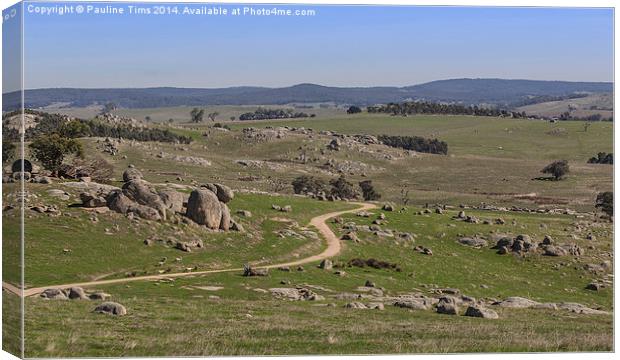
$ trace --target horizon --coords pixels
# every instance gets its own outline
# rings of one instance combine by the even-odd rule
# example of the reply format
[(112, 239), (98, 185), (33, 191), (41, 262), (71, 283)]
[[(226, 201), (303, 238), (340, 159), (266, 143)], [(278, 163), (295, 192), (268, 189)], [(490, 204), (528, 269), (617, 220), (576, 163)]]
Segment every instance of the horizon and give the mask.
[[(402, 88), (421, 85), (436, 82), (456, 80), (494, 80), (517, 81), (550, 82), (575, 83), (602, 83), (613, 84), (615, 81), (581, 81), (559, 80), (520, 79), (498, 78), (462, 78), (452, 78), (433, 80), (426, 82), (419, 83), (400, 86), (398, 85), (380, 85), (358, 86), (333, 86), (314, 83), (296, 83), (288, 85), (280, 86), (242, 85), (236, 85), (221, 87), (188, 87), (168, 85), (143, 87), (81, 87), (71, 86), (40, 88), (34, 88), (24, 89), (24, 91), (49, 90), (75, 89), (94, 90), (102, 90), (125, 89), (137, 90), (154, 89), (179, 89), (210, 90), (240, 88), (253, 88), (276, 89), (287, 88), (306, 85), (311, 86), (348, 89), (359, 88)], [(16, 89), (15, 91), (3, 92), (3, 94), (7, 94), (22, 91)]]
[[(314, 16), (218, 16), (196, 15), (162, 16), (73, 14), (57, 15), (42, 15), (24, 8), (24, 89), (61, 88), (139, 88), (170, 87), (199, 89), (237, 87), (241, 84), (272, 88), (286, 87), (296, 84), (310, 83), (333, 87), (404, 87), (442, 79), (469, 78), (533, 79), (542, 81), (613, 82), (613, 10), (585, 8), (526, 8), (393, 6), (381, 7), (334, 5), (328, 6), (296, 5), (273, 5), (279, 9), (316, 11)], [(20, 90), (23, 86), (16, 76), (7, 76), (3, 83), (3, 93)], [(176, 4), (176, 6), (234, 8), (235, 4)], [(5, 39), (15, 35), (16, 28), (4, 22)], [(126, 9), (141, 3), (98, 4)], [(59, 6), (63, 3), (36, 2), (26, 6)], [(258, 9), (267, 5), (245, 4), (240, 6)]]

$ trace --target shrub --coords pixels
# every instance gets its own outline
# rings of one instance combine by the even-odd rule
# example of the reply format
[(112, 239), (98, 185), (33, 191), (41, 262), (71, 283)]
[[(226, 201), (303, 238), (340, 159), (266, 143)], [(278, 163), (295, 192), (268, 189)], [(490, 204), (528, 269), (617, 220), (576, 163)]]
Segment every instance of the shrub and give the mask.
[(371, 180), (365, 180), (358, 183), (362, 191), (362, 193), (364, 200), (369, 201), (373, 201), (381, 199), (381, 195), (375, 190)]
[(356, 106), (350, 106), (347, 111), (348, 114), (354, 114), (361, 113), (362, 111), (362, 109), (360, 107)]
[(296, 194), (303, 194), (312, 193), (316, 194), (320, 192), (325, 192), (326, 188), (326, 183), (321, 179), (310, 176), (304, 175), (294, 179), (292, 183), (293, 189)]
[(56, 133), (46, 135), (42, 135), (36, 138), (29, 146), (31, 150), (33, 157), (41, 163), (45, 169), (55, 172), (58, 170), (66, 155), (73, 154), (79, 157), (83, 157), (83, 150), (82, 145), (78, 140), (64, 137)]
[(16, 145), (7, 139), (3, 139), (2, 144), (2, 163), (4, 163), (10, 160), (14, 157), (16, 148)]
[(555, 180), (559, 180), (563, 178), (569, 171), (569, 165), (567, 160), (558, 160), (560, 161), (555, 161), (543, 168), (540, 172), (547, 174), (551, 174)]
[(613, 153), (611, 153), (599, 152), (596, 157), (593, 157), (588, 160), (588, 163), (599, 164), (613, 164)]
[(331, 193), (334, 196), (340, 197), (342, 199), (358, 199), (358, 193), (355, 189), (352, 183), (347, 181), (344, 175), (342, 175), (338, 178), (330, 181), (330, 185), (332, 186)]
[(609, 216), (612, 217), (613, 215), (613, 192), (602, 192), (597, 195), (595, 207), (600, 209)]
[(448, 151), (448, 147), (447, 143), (436, 139), (430, 139), (414, 136), (400, 136), (380, 135), (377, 139), (387, 146), (420, 152), (446, 155)]

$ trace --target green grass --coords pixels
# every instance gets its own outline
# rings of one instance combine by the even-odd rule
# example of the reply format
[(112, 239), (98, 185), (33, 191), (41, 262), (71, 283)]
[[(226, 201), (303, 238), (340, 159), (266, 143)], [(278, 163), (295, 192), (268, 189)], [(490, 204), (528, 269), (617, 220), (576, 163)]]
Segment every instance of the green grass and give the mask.
[[(26, 209), (25, 229), (25, 259), (26, 263), (25, 282), (28, 287), (87, 281), (95, 279), (124, 277), (126, 273), (134, 272), (139, 275), (156, 274), (161, 270), (180, 273), (190, 266), (202, 270), (239, 267), (246, 262), (265, 264), (294, 259), (293, 254), (300, 258), (318, 253), (325, 244), (309, 238), (279, 237), (276, 232), (287, 227), (289, 223), (269, 220), (273, 218), (285, 218), (297, 223), (302, 227), (307, 225), (311, 218), (322, 213), (356, 207), (346, 203), (321, 202), (300, 197), (239, 194), (230, 204), (231, 214), (246, 228), (244, 233), (230, 232), (214, 233), (198, 226), (141, 220), (132, 222), (124, 216), (113, 212), (98, 215), (98, 222), (92, 223), (89, 211), (69, 206), (72, 202), (79, 204), (77, 191), (73, 193), (72, 201), (67, 202), (49, 197), (44, 190), (50, 186), (33, 185), (31, 190), (37, 190), (39, 203), (58, 205), (63, 215), (55, 218)], [(206, 248), (187, 253), (156, 242), (150, 246), (143, 245), (146, 238), (180, 240), (202, 239)], [(5, 212), (4, 225), (6, 235), (15, 236), (19, 232), (18, 213), (16, 209)], [(271, 204), (292, 205), (292, 213), (283, 213), (271, 209)], [(248, 219), (238, 217), (235, 213), (239, 209), (249, 210), (255, 215)], [(7, 272), (4, 279), (19, 280), (19, 272)], [(162, 267), (159, 262), (165, 256), (168, 260)], [(67, 188), (57, 183), (54, 188)], [(183, 261), (174, 261), (179, 256)]]

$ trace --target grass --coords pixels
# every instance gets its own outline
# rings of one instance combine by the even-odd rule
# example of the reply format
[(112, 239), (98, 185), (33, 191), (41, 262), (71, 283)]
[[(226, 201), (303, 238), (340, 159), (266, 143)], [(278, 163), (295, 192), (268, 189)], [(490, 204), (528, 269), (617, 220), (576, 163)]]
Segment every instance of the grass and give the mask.
[[(613, 259), (613, 225), (595, 217), (593, 205), (596, 193), (613, 189), (613, 166), (585, 164), (598, 151), (613, 151), (612, 123), (595, 123), (584, 133), (582, 122), (550, 122), (459, 116), (428, 116), (396, 117), (364, 114), (349, 116), (332, 112), (313, 119), (230, 123), (233, 132), (210, 129), (207, 124), (176, 126), (172, 129), (195, 139), (190, 145), (122, 142), (118, 156), (102, 154), (96, 139), (83, 139), (87, 158), (102, 156), (112, 164), (117, 177), (131, 163), (159, 188), (169, 182), (190, 185), (217, 181), (233, 188), (285, 193), (279, 196), (239, 193), (229, 205), (234, 218), (244, 225), (246, 233), (213, 233), (185, 223), (134, 221), (115, 213), (97, 214), (98, 222), (92, 222), (88, 211), (68, 205), (79, 202), (79, 192), (61, 184), (29, 185), (33, 204), (56, 204), (63, 214), (55, 218), (26, 209), (26, 282), (29, 287), (126, 276), (127, 272), (156, 275), (160, 270), (177, 272), (193, 266), (200, 270), (282, 262), (320, 253), (324, 243), (308, 238), (280, 237), (275, 233), (289, 227), (299, 230), (316, 215), (353, 207), (345, 202), (321, 202), (291, 195), (290, 181), (305, 173), (329, 180), (339, 174), (323, 166), (327, 160), (365, 164), (364, 170), (346, 174), (350, 182), (371, 179), (385, 201), (403, 202), (402, 191), (408, 191), (409, 211), (388, 213), (384, 228), (417, 234), (415, 243), (360, 233), (361, 243), (343, 242), (343, 251), (332, 260), (339, 266), (354, 258), (373, 258), (399, 264), (402, 271), (344, 267), (344, 277), (308, 264), (305, 272), (272, 270), (269, 277), (245, 278), (238, 273), (192, 275), (172, 281), (138, 281), (86, 289), (106, 291), (128, 308), (128, 316), (116, 318), (92, 313), (95, 301), (47, 301), (37, 297), (26, 298), (26, 357), (104, 356), (239, 355), (571, 351), (613, 351), (613, 317), (609, 315), (578, 315), (562, 311), (498, 309), (498, 321), (442, 315), (429, 311), (411, 311), (389, 306), (383, 311), (343, 309), (345, 302), (331, 296), (341, 292), (355, 292), (369, 279), (392, 295), (420, 292), (427, 294), (434, 287), (458, 287), (466, 295), (488, 300), (520, 295), (541, 302), (575, 302), (613, 312), (613, 289), (585, 290), (587, 284), (602, 277), (584, 270), (584, 265)], [(326, 153), (329, 136), (290, 134), (272, 141), (255, 143), (244, 140), (240, 128), (284, 125), (349, 133), (414, 135), (439, 138), (449, 143), (449, 155), (412, 154), (378, 145)], [(490, 246), (476, 250), (456, 243), (458, 236), (489, 236), (493, 233), (528, 234), (537, 241), (550, 234), (557, 243), (577, 244), (586, 251), (582, 257), (500, 256)], [(451, 209), (444, 215), (415, 215), (423, 204), (477, 205), (481, 202), (509, 207), (568, 208), (584, 212), (575, 216), (511, 212), (465, 211), (482, 219), (504, 218), (506, 225), (469, 224), (450, 219), (457, 211)], [(3, 280), (19, 281), (19, 212), (15, 209), (3, 211)], [(324, 302), (294, 302), (274, 299), (265, 289), (309, 284), (323, 287)], [(568, 159), (572, 170), (563, 181), (534, 180), (546, 164), (555, 159)], [(179, 240), (203, 239), (204, 249), (186, 254), (159, 243), (143, 245), (144, 238)], [(8, 296), (3, 309), (5, 330), (15, 332), (15, 300)], [(160, 153), (209, 159), (210, 167), (158, 157)], [(234, 161), (241, 159), (268, 161), (273, 167), (243, 167)], [(70, 201), (62, 201), (47, 194), (49, 188), (69, 191)], [(15, 185), (3, 184), (3, 201), (9, 204)], [(291, 214), (271, 210), (271, 204), (293, 206)], [(350, 215), (343, 218), (367, 225), (373, 219)], [(417, 244), (434, 250), (431, 257), (413, 250)], [(239, 218), (234, 212), (240, 209), (252, 211), (252, 218)], [(208, 285), (224, 287), (215, 293), (198, 288)], [(15, 345), (15, 337), (5, 337), (5, 348)], [(295, 158), (304, 151), (309, 159), (305, 164)], [(585, 240), (588, 233), (594, 233), (596, 240)], [(168, 259), (162, 267), (157, 264), (164, 256)]]
[[(240, 194), (229, 204), (233, 215), (246, 228), (244, 233), (228, 232), (214, 233), (200, 227), (185, 224), (161, 223), (143, 220), (131, 221), (124, 216), (113, 212), (97, 215), (98, 222), (94, 223), (90, 220), (91, 213), (83, 209), (68, 207), (72, 203), (79, 203), (77, 191), (72, 193), (72, 202), (61, 201), (48, 196), (44, 190), (50, 187), (32, 185), (37, 191), (39, 203), (58, 205), (63, 215), (56, 218), (26, 210), (25, 253), (26, 268), (25, 283), (29, 287), (123, 277), (132, 272), (138, 275), (157, 274), (160, 269), (170, 272), (181, 272), (190, 267), (202, 270), (238, 267), (247, 262), (265, 264), (283, 260), (292, 260), (294, 255), (301, 258), (320, 252), (321, 243), (309, 238), (280, 237), (275, 233), (288, 227), (291, 223), (270, 220), (274, 218), (285, 218), (304, 227), (315, 215), (356, 206), (344, 203), (321, 202), (299, 197)], [(142, 242), (147, 238), (167, 240), (181, 240), (202, 239), (206, 248), (187, 253), (156, 242), (148, 247)], [(4, 225), (6, 235), (14, 237), (19, 230), (17, 209), (5, 212)], [(292, 205), (292, 213), (283, 213), (270, 209), (272, 204)], [(241, 209), (250, 211), (256, 215), (248, 219), (236, 217), (235, 212)], [(19, 272), (7, 272), (4, 277), (15, 282), (19, 281)], [(159, 266), (159, 260), (165, 257), (169, 260), (163, 266)], [(13, 259), (7, 266), (15, 266)], [(60, 184), (56, 188), (67, 189)], [(181, 261), (174, 261), (179, 256)]]

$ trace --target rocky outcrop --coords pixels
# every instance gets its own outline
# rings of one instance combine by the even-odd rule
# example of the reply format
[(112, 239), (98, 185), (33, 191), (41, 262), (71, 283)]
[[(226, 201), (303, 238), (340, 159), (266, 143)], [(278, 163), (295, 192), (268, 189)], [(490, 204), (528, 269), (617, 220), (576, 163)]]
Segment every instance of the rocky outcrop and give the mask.
[(187, 205), (186, 216), (193, 220), (195, 222), (201, 225), (204, 225), (212, 229), (219, 229), (222, 218), (222, 208), (216, 194), (210, 190), (204, 189), (198, 189), (191, 192)]

